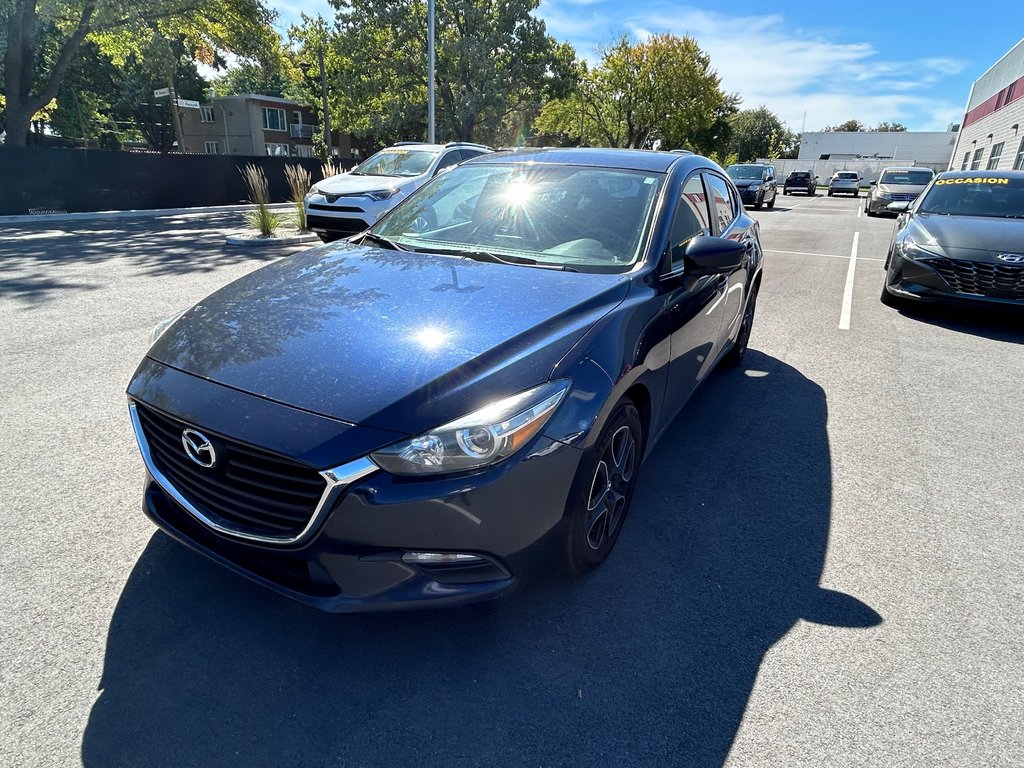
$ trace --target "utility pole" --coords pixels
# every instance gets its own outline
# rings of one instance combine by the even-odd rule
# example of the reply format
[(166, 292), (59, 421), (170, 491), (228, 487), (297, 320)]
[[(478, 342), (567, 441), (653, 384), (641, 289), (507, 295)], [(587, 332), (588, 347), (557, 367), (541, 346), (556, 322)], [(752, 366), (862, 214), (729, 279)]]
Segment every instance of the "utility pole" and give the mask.
[(435, 0), (428, 0), (428, 143), (435, 143), (435, 44)]
[(327, 84), (325, 67), (323, 42), (321, 42), (317, 49), (321, 88), (323, 119), (323, 138), (327, 151), (328, 161), (332, 156), (331, 133), (331, 125), (329, 109)]
[(179, 153), (185, 153), (185, 146), (180, 114), (178, 110), (177, 95), (174, 87), (172, 75), (167, 75), (167, 84), (169, 91), (169, 99), (172, 117), (172, 121), (174, 129)]

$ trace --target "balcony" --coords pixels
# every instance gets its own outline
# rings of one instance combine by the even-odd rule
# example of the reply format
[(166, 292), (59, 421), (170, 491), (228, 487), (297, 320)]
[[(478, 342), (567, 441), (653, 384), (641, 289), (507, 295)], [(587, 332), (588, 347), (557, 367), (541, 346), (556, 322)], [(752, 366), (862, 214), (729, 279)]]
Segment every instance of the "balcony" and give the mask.
[(315, 125), (307, 124), (290, 124), (289, 129), (291, 138), (306, 139), (311, 139), (314, 133), (318, 131), (319, 127)]

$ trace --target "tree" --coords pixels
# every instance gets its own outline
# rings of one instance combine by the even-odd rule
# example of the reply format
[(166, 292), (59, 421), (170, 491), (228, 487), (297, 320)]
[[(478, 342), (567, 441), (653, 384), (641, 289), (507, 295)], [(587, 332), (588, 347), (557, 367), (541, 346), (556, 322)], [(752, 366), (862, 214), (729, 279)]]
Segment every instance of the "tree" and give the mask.
[(851, 119), (837, 125), (824, 128), (824, 132), (863, 132), (867, 130), (867, 127), (859, 121), (855, 119)]
[(882, 121), (872, 130), (880, 132), (904, 132), (908, 129), (901, 123), (895, 122), (886, 122)]
[[(213, 65), (223, 65), (222, 51), (232, 51), (244, 54), (255, 54), (266, 47), (274, 14), (263, 5), (263, 0), (152, 0), (147, 3), (128, 3), (120, 0), (6, 0), (0, 8), (0, 21), (3, 31), (3, 72), (7, 142), (16, 146), (25, 145), (33, 116), (56, 96), (64, 79), (87, 39), (92, 40), (119, 65), (130, 53), (143, 54), (150, 61), (159, 41), (181, 41), (203, 62)], [(164, 68), (167, 81), (173, 86), (173, 58), (167, 55)]]
[(692, 38), (663, 34), (635, 44), (625, 35), (602, 51), (600, 64), (591, 69), (581, 65), (577, 93), (566, 98), (551, 100), (545, 104), (535, 125), (539, 132), (578, 135), (581, 122), (586, 143), (615, 147), (649, 148), (656, 140), (666, 147), (688, 147), (705, 152), (714, 150), (728, 129), (728, 118), (736, 109), (739, 98), (721, 91), (719, 77), (710, 67), (710, 60)]
[[(538, 104), (544, 91), (556, 92), (569, 81), (564, 67), (575, 58), (571, 48), (547, 36), (544, 22), (533, 15), (539, 0), (436, 0), (436, 86), (438, 135), (444, 139), (499, 140), (513, 117)], [(318, 26), (317, 20), (307, 18), (293, 36), (305, 50), (316, 50), (310, 46), (324, 45), (325, 63), (332, 81), (331, 112), (339, 128), (388, 142), (425, 136), (427, 111), (426, 4), (404, 0), (331, 0), (337, 10), (335, 31), (328, 32)]]
[(747, 162), (761, 158), (776, 158), (791, 149), (794, 139), (794, 135), (778, 116), (762, 105), (758, 108), (740, 111), (731, 117), (729, 121), (732, 133), (730, 145), (738, 157), (740, 162)]

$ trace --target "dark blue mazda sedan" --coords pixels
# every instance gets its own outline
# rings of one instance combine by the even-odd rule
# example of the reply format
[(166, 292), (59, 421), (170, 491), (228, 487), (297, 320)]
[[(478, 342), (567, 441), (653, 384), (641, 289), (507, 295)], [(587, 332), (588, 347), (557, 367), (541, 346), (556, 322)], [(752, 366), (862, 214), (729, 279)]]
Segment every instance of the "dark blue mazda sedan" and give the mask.
[(720, 167), (700, 156), (627, 150), (552, 150), (495, 153), (443, 172), (360, 236), (280, 260), (229, 285), (153, 332), (156, 339), (128, 387), (131, 420), (148, 471), (143, 510), (169, 535), (228, 567), (306, 604), (331, 612), (447, 605), (495, 598), (531, 576), (562, 569), (581, 574), (599, 565), (613, 549), (628, 513), (643, 458), (717, 362), (738, 363), (748, 346), (763, 258), (757, 223), (745, 214), (736, 189)]

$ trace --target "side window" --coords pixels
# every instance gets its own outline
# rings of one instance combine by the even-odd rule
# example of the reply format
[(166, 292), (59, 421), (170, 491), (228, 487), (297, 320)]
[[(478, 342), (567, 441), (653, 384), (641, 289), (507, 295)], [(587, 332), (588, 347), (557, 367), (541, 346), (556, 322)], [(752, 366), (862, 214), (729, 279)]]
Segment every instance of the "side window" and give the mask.
[(462, 149), (461, 152), (463, 161), (476, 157), (484, 153), (478, 150)]
[(736, 218), (736, 202), (727, 182), (723, 179), (713, 174), (707, 173), (704, 177), (711, 200), (712, 219), (715, 223), (715, 234), (722, 235)]
[(460, 150), (452, 150), (445, 155), (435, 170), (435, 175), (444, 169), (455, 165), (462, 161), (463, 158)]
[(686, 243), (694, 237), (710, 234), (711, 228), (706, 194), (699, 174), (693, 174), (683, 185), (674, 218), (670, 238), (670, 245), (672, 256), (670, 271), (678, 269), (682, 263), (681, 249), (675, 247)]

